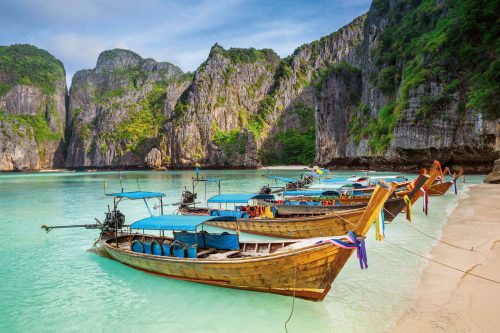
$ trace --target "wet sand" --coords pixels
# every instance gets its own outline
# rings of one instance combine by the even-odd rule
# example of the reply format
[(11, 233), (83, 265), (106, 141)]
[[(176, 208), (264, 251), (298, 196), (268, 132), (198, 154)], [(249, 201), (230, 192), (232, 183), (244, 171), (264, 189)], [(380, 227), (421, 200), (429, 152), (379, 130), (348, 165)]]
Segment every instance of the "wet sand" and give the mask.
[[(399, 319), (391, 332), (500, 332), (500, 284), (488, 281), (456, 271), (430, 261), (424, 270), (419, 287), (419, 293), (414, 305)], [(448, 222), (443, 229), (441, 240), (468, 249), (474, 249), (475, 252), (459, 249), (437, 242), (429, 255), (432, 259), (474, 274), (500, 281), (500, 185), (482, 184), (470, 187), (468, 192), (462, 194), (457, 206), (448, 217)]]

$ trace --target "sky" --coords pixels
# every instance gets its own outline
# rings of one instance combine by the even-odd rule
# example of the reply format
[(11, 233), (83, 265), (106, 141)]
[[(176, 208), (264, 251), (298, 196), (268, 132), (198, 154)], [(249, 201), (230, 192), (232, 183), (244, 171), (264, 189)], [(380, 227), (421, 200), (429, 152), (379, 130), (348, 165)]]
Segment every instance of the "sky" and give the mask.
[(184, 71), (194, 71), (207, 57), (211, 46), (217, 42), (225, 48), (240, 47), (271, 48), (283, 57), (290, 55), (298, 46), (318, 39), (337, 30), (357, 17), (368, 11), (371, 0), (324, 0), (312, 1), (257, 0), (253, 1), (243, 0), (187, 0), (181, 1), (153, 0), (122, 1), (114, 0), (0, 0), (0, 45), (28, 43), (48, 51), (63, 62), (66, 70), (68, 86), (75, 71), (95, 67), (98, 55), (103, 51), (115, 48), (130, 49), (145, 58), (153, 58), (158, 61), (168, 61), (178, 66)]

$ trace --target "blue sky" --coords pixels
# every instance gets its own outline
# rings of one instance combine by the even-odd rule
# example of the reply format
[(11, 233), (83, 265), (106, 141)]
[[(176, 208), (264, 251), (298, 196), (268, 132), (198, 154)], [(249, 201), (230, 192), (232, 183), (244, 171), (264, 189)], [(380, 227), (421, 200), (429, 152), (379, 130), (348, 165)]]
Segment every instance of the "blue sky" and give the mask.
[(262, 1), (227, 0), (180, 1), (142, 0), (135, 1), (97, 0), (77, 1), (65, 0), (1, 0), (0, 5), (0, 46), (21, 43), (30, 43), (47, 50), (63, 62), (67, 71), (68, 83), (76, 70), (94, 68), (99, 52), (118, 47), (132, 50), (143, 56), (174, 63), (186, 71), (193, 71), (205, 60), (212, 45), (217, 42), (225, 48), (238, 47), (272, 48), (281, 56), (288, 56), (300, 45), (315, 40), (340, 28), (368, 10), (371, 0), (285, 1), (280, 0)]

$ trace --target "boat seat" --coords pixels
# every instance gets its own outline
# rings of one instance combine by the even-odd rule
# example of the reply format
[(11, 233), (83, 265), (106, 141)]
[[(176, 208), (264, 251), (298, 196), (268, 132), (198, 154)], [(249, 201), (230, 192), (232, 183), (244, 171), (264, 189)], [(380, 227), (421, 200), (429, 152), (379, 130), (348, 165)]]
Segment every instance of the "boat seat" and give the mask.
[(217, 253), (209, 255), (208, 259), (219, 260), (227, 259), (230, 256), (240, 252), (239, 250), (232, 250), (234, 251), (229, 251), (221, 253)]
[(216, 251), (216, 249), (214, 248), (211, 248), (204, 250), (197, 253), (197, 257), (200, 257), (204, 255), (209, 254)]

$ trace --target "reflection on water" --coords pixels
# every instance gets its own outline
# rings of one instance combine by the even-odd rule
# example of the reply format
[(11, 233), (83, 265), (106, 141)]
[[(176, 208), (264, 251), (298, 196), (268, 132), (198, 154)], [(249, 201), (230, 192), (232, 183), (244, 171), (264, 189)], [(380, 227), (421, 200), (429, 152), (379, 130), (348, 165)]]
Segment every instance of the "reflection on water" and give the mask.
[[(102, 219), (107, 207), (113, 201), (103, 195), (103, 182), (107, 181), (107, 192), (121, 191), (117, 174), (113, 172), (92, 173), (18, 174), (0, 174), (0, 277), (0, 332), (35, 331), (39, 332), (70, 331), (147, 331), (156, 330), (162, 332), (271, 332), (282, 331), (291, 309), (292, 299), (283, 296), (213, 287), (149, 275), (96, 255), (88, 251), (97, 235), (97, 230), (73, 229), (54, 230), (47, 235), (39, 226), (44, 225), (93, 223), (95, 217)], [(420, 272), (426, 263), (421, 259), (402, 252), (386, 242), (376, 242), (372, 231), (367, 238), (369, 269), (361, 272), (357, 260), (350, 260), (333, 285), (326, 299), (320, 303), (296, 300), (293, 318), (288, 326), (290, 332), (333, 331), (348, 330), (352, 332), (383, 331), (407, 308), (415, 294)], [(166, 192), (168, 203), (179, 202), (181, 190), (191, 188), (192, 171), (147, 172), (131, 171), (122, 173), (124, 189), (129, 191), (139, 189)], [(267, 172), (262, 170), (203, 170), (203, 176), (223, 178), (222, 192), (254, 192), (271, 181), (263, 177)], [(414, 226), (431, 235), (438, 236), (447, 214), (458, 198), (451, 193), (441, 197), (431, 197), (429, 217), (423, 216), (419, 203), (414, 210)], [(406, 227), (401, 216), (386, 228), (386, 236), (392, 242), (426, 254), (434, 241)], [(146, 215), (148, 211), (138, 202), (124, 202), (122, 207), (128, 222)], [(301, 171), (272, 171), (283, 176), (297, 177)], [(205, 186), (200, 184), (198, 200), (205, 201)], [(207, 197), (216, 194), (218, 187), (207, 185)], [(480, 182), (481, 177), (468, 177), (468, 183)], [(335, 172), (339, 176), (349, 176), (353, 172)], [(176, 206), (167, 206), (164, 212), (173, 212)], [(248, 239), (260, 237), (242, 234), (242, 238)]]

